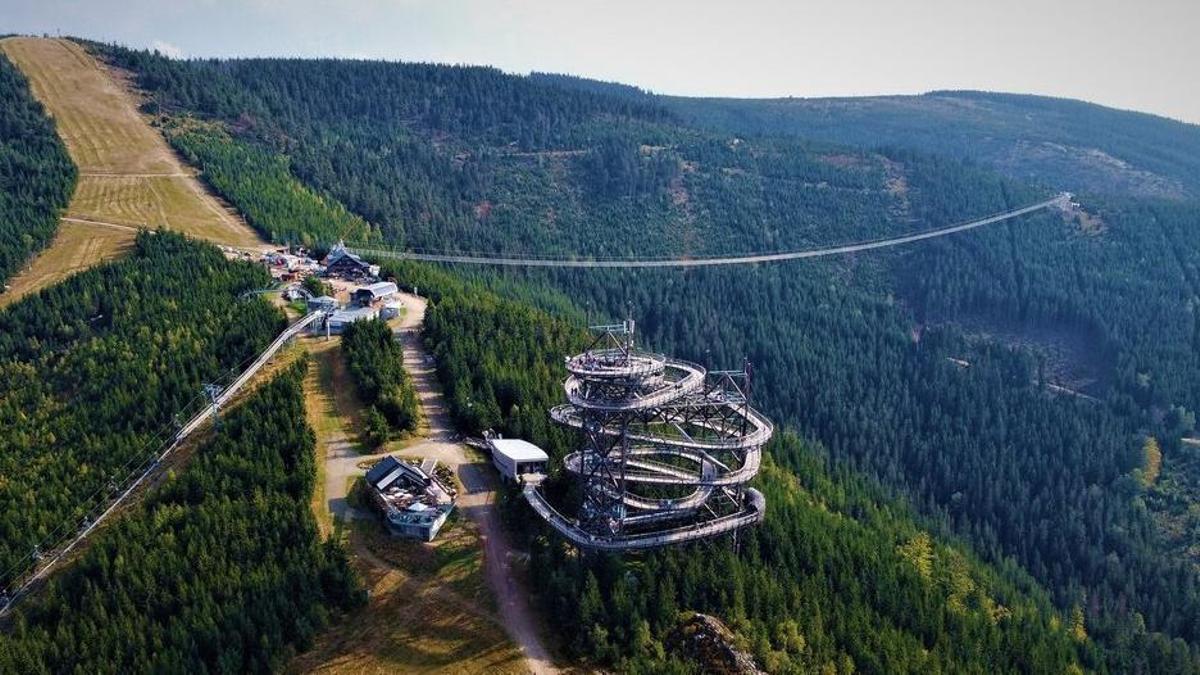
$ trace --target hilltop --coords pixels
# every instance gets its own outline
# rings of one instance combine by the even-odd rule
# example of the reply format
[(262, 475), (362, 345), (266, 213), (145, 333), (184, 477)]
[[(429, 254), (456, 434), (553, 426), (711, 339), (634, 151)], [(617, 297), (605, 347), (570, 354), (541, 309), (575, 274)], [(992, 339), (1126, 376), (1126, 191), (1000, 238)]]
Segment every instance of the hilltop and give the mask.
[(105, 69), (75, 41), (57, 39), (11, 37), (0, 40), (0, 52), (19, 68), (29, 80), (30, 91), (52, 119), (78, 175), (57, 230), (44, 251), (11, 281), (12, 289), (0, 296), (0, 307), (129, 250), (139, 228), (165, 228), (233, 246), (255, 246), (262, 243), (246, 225), (208, 193), (137, 110), (137, 105), (126, 84)]
[(972, 91), (939, 91), (917, 96), (752, 100), (661, 97), (662, 104), (695, 123), (736, 133), (793, 135), (863, 147), (906, 146), (970, 160), (989, 166), (1010, 177), (1077, 191), (1176, 199), (1200, 197), (1200, 126), (1142, 113), (1114, 109), (1080, 101), (1040, 96)]

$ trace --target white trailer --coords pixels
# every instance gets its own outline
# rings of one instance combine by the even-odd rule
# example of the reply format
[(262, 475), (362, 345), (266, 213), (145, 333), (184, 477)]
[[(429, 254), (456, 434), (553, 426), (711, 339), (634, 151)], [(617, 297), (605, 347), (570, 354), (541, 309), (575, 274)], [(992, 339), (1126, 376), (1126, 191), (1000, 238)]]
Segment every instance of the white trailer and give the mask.
[(493, 463), (503, 476), (515, 482), (520, 481), (521, 476), (531, 474), (546, 474), (549, 457), (543, 450), (525, 440), (515, 439), (491, 438), (487, 441), (491, 451)]

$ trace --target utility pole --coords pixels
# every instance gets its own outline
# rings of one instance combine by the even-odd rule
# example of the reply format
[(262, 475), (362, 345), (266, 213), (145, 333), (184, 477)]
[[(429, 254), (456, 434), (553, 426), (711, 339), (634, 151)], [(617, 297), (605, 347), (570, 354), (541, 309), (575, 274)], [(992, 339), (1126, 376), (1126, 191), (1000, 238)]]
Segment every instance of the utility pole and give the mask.
[(207, 383), (202, 386), (205, 393), (209, 399), (211, 404), (211, 415), (213, 419), (214, 429), (220, 430), (219, 403), (219, 396), (222, 391), (222, 387), (214, 383)]

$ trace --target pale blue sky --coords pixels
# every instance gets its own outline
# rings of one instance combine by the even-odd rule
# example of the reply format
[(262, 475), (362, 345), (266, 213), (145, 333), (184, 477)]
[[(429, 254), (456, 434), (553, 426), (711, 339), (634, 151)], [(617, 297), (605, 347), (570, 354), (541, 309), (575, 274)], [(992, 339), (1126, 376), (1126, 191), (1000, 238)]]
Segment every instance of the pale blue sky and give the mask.
[(665, 94), (739, 96), (821, 96), (919, 92), (943, 88), (973, 88), (1064, 96), (1156, 113), (1200, 124), (1200, 38), (1200, 0), (927, 0), (830, 0), (826, 2), (586, 1), (330, 0), (0, 0), (0, 32), (71, 34), (194, 56), (344, 56), (494, 65), (511, 72), (538, 70), (569, 73), (635, 84)]

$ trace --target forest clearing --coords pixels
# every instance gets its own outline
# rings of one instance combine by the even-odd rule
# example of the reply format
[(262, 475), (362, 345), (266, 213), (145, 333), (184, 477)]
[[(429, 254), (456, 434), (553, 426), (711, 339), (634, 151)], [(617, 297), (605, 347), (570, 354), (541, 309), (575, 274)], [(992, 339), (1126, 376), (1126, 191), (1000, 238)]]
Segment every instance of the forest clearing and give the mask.
[(137, 111), (135, 100), (124, 84), (76, 43), (62, 39), (16, 37), (0, 40), (0, 49), (29, 78), (34, 97), (45, 106), (79, 171), (78, 183), (65, 216), (97, 222), (89, 224), (77, 221), (64, 223), (50, 245), (10, 281), (11, 288), (0, 301), (2, 307), (80, 270), (122, 254), (132, 242), (135, 231), (103, 226), (107, 223), (131, 227), (166, 228), (211, 241), (235, 246), (256, 247), (263, 243), (250, 227), (206, 191), (194, 174), (182, 165), (159, 132)]
[[(316, 433), (318, 479), (311, 507), (324, 534), (342, 541), (366, 588), (370, 589), (370, 601), (350, 619), (337, 625), (289, 665), (289, 671), (346, 673), (403, 672), (452, 673), (480, 672), (525, 673), (523, 656), (506, 634), (504, 625), (496, 616), (483, 574), (483, 548), (478, 527), (462, 513), (454, 514), (444, 536), (429, 544), (399, 541), (387, 536), (373, 517), (361, 518), (353, 505), (347, 473), (337, 469), (342, 464), (354, 475), (362, 474), (356, 465), (379, 455), (368, 455), (355, 439), (360, 428), (361, 408), (345, 370), (339, 341), (314, 336), (303, 341), (313, 358), (304, 388), (308, 420)], [(419, 454), (424, 442), (413, 449)]]

